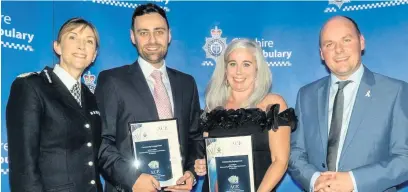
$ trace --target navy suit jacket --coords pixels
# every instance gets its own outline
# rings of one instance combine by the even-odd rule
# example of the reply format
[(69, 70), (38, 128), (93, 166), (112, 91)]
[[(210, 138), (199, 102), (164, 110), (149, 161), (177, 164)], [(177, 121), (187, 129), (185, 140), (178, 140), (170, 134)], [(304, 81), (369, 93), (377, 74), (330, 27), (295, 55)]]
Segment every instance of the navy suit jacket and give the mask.
[[(140, 176), (141, 172), (134, 167), (133, 162), (134, 158), (133, 156), (128, 124), (137, 121), (150, 121), (159, 119), (154, 100), (146, 80), (138, 63), (136, 62), (132, 64), (104, 71), (99, 74), (96, 90), (95, 92), (102, 119), (102, 141), (99, 153), (101, 171), (104, 177), (107, 180), (106, 191), (131, 191), (136, 179)], [(167, 71), (171, 86), (174, 106), (174, 118), (177, 118), (180, 147), (182, 158), (182, 163), (185, 171), (188, 170), (195, 174), (194, 169), (194, 160), (203, 156), (202, 132), (199, 128), (198, 124), (200, 108), (198, 92), (194, 78), (191, 76), (167, 67)]]

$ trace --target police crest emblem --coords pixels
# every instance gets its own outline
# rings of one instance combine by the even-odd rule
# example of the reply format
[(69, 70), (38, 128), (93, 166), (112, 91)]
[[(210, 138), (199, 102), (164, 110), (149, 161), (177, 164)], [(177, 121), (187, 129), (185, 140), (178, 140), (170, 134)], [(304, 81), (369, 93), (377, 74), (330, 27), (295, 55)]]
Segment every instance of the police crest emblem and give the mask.
[(96, 86), (95, 82), (96, 76), (94, 75), (89, 71), (87, 73), (83, 75), (84, 82), (87, 87), (89, 88), (92, 93), (94, 93)]
[(338, 8), (338, 9), (342, 9), (340, 8), (344, 5), (342, 4), (348, 3), (351, 1), (349, 0), (329, 0), (329, 5), (332, 4), (336, 5)]
[(216, 26), (215, 27), (214, 29), (211, 29), (211, 37), (207, 37), (205, 38), (206, 42), (203, 48), (206, 53), (206, 58), (208, 59), (212, 59), (215, 61), (222, 53), (225, 50), (226, 46), (226, 38), (221, 38), (222, 32), (223, 31)]

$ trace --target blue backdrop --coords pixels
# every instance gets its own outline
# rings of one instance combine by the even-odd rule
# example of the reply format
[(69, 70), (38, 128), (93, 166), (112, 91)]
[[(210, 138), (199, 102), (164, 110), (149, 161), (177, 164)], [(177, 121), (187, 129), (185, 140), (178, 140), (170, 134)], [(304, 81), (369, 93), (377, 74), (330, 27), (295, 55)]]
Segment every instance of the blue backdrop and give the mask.
[[(362, 62), (373, 71), (407, 81), (408, 61), (407, 47), (408, 43), (408, 0), (376, 1), (331, 0), (327, 1), (267, 2), (178, 2), (159, 0), (152, 0), (167, 10), (173, 37), (166, 62), (169, 66), (193, 75), (197, 82), (200, 95), (200, 101), (203, 106), (205, 88), (214, 68), (214, 52), (209, 51), (207, 47), (216, 45), (221, 47), (235, 38), (246, 37), (256, 39), (263, 47), (265, 56), (273, 73), (273, 92), (280, 94), (285, 98), (289, 106), (294, 107), (297, 91), (302, 86), (328, 74), (319, 57), (318, 36), (320, 28), (329, 17), (339, 14), (349, 16), (356, 20), (366, 40), (366, 50)], [(100, 33), (101, 45), (96, 62), (85, 74), (96, 76), (102, 70), (132, 63), (137, 57), (137, 53), (130, 40), (129, 33), (131, 18), (134, 8), (144, 2), (138, 1), (129, 2), (105, 0), (95, 0), (91, 1), (63, 2), (57, 1), (35, 2), (22, 2), (2, 1), (1, 42), (2, 57), (1, 84), (1, 191), (5, 192), (9, 191), (8, 180), (8, 165), (5, 109), (12, 81), (21, 73), (40, 70), (47, 65), (52, 66), (57, 61), (53, 53), (52, 44), (61, 25), (69, 18), (79, 16), (93, 22)], [(301, 191), (287, 175), (277, 191)], [(85, 82), (92, 87), (97, 83), (95, 79)], [(399, 190), (408, 192), (408, 187)]]

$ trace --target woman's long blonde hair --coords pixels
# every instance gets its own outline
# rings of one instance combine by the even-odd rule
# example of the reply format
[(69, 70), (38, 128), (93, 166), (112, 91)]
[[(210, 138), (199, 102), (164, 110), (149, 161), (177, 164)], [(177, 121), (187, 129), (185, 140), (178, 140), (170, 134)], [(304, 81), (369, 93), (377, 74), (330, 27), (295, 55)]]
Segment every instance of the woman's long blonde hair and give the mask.
[(244, 108), (250, 107), (254, 107), (260, 103), (270, 91), (272, 83), (272, 74), (266, 62), (261, 48), (255, 41), (247, 39), (238, 39), (232, 41), (227, 47), (223, 53), (218, 57), (214, 71), (206, 90), (205, 95), (206, 102), (205, 111), (210, 111), (218, 107), (225, 107), (226, 104), (231, 91), (228, 85), (226, 77), (226, 66), (229, 55), (236, 49), (242, 48), (250, 50), (254, 55), (256, 60), (257, 66), (257, 72), (255, 81), (254, 90), (247, 102), (243, 103), (241, 107)]

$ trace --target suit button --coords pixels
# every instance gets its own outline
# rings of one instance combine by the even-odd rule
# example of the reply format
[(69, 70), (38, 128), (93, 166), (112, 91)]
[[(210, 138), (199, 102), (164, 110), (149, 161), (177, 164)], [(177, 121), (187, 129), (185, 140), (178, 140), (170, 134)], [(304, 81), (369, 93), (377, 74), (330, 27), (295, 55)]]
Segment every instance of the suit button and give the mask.
[(325, 164), (323, 163), (321, 164), (323, 168), (326, 168)]
[(87, 144), (88, 147), (91, 147), (92, 145), (91, 141), (90, 143), (89, 141)]
[(83, 126), (86, 128), (90, 128), (90, 123), (89, 125), (88, 123)]
[(91, 179), (90, 184), (94, 185), (96, 183), (94, 182), (96, 181), (92, 180)]
[(91, 161), (89, 161), (88, 164), (89, 166), (93, 166), (93, 162)]

